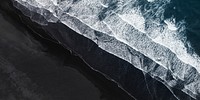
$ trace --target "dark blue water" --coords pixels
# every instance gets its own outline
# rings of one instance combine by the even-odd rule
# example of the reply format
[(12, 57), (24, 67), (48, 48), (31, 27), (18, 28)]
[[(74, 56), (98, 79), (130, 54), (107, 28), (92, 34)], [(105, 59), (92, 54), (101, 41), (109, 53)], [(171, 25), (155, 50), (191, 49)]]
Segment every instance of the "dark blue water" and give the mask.
[[(186, 33), (187, 41), (189, 41), (194, 50), (190, 50), (187, 52), (191, 52), (195, 51), (199, 56), (200, 54), (200, 0), (171, 0), (171, 4), (169, 6), (168, 4), (167, 12), (165, 12), (165, 16), (168, 17), (173, 16), (171, 15), (175, 16), (175, 17), (177, 21), (183, 20), (187, 23), (185, 23), (186, 27)], [(175, 9), (172, 8), (176, 7), (175, 8)]]

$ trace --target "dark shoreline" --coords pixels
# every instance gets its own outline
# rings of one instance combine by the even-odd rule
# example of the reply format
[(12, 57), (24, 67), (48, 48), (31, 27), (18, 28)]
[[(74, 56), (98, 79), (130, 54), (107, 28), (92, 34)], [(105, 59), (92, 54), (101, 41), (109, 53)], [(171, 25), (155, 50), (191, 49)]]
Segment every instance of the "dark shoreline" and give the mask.
[[(88, 51), (86, 50), (80, 51), (81, 47), (78, 51), (78, 48), (82, 45), (88, 45), (92, 46), (92, 52), (95, 53), (101, 53), (98, 58), (94, 58), (94, 61), (90, 61), (90, 65), (94, 67), (97, 66), (101, 66), (99, 70), (105, 72), (110, 73), (109, 77), (110, 76), (116, 77), (118, 76), (112, 75), (112, 70), (113, 68), (113, 73), (119, 72), (120, 74), (120, 68), (125, 67), (127, 68), (127, 72), (123, 80), (119, 80), (117, 81), (122, 81), (121, 84), (127, 86), (124, 88), (130, 90), (131, 94), (139, 100), (168, 100), (170, 99), (175, 100), (175, 99), (167, 88), (161, 83), (156, 80), (151, 78), (150, 76), (146, 74), (145, 77), (142, 72), (135, 68), (127, 62), (112, 55), (98, 48), (98, 46), (91, 41), (75, 33), (75, 32), (68, 28), (66, 28), (66, 31), (68, 31), (70, 36), (72, 36), (72, 40), (77, 46), (75, 47), (71, 47), (73, 43), (68, 45), (68, 47), (73, 48), (75, 48), (80, 54), (84, 55), (85, 52), (82, 51)], [(83, 69), (82, 67), (74, 68), (78, 70), (83, 74), (84, 74), (89, 78), (91, 78), (91, 81), (99, 85), (102, 89), (106, 87), (106, 90), (110, 90), (110, 92), (114, 92), (115, 91), (117, 95), (121, 95), (122, 97), (127, 98), (124, 100), (131, 100), (132, 98), (117, 86), (115, 83), (108, 80), (102, 75), (96, 72), (91, 69), (77, 56), (73, 56), (77, 53), (70, 53), (74, 51), (73, 50), (71, 51), (67, 50), (63, 47), (57, 44), (55, 40), (48, 36), (46, 31), (42, 28), (51, 28), (57, 25), (60, 27), (67, 27), (59, 23), (55, 24), (48, 23), (50, 24), (46, 27), (41, 28), (38, 24), (34, 23), (28, 18), (24, 16), (18, 11), (17, 10), (17, 14), (19, 14), (23, 20), (24, 24), (22, 24), (21, 25), (30, 29), (31, 28), (35, 28), (31, 31), (35, 31), (47, 39), (43, 39), (39, 36), (34, 33), (30, 34), (39, 41), (43, 43), (43, 45), (47, 46), (51, 45), (53, 46), (48, 47), (50, 52), (54, 54), (55, 53), (56, 53), (54, 49), (55, 49), (59, 48), (60, 54), (61, 55), (66, 53), (67, 51), (67, 56), (72, 56), (76, 59), (75, 60), (73, 59), (68, 62), (73, 62), (75, 63), (80, 62), (78, 65), (84, 64)], [(184, 96), (181, 98), (186, 98), (191, 99), (185, 95), (181, 92), (175, 89), (174, 90), (175, 92), (176, 90), (178, 94)], [(77, 44), (77, 40), (73, 37), (79, 37), (77, 38), (84, 41), (85, 42), (79, 44), (78, 46)], [(107, 61), (106, 60), (100, 61), (96, 60), (103, 55), (106, 57)], [(146, 84), (150, 87), (147, 88), (145, 83), (144, 80), (148, 80), (149, 83)], [(156, 91), (157, 92), (151, 94), (149, 91), (154, 90), (155, 87)], [(12, 17), (14, 18), (20, 22), (20, 18), (18, 17)], [(16, 14), (13, 14), (11, 10), (11, 14), (10, 12), (9, 15), (16, 16)], [(106, 66), (110, 66), (111, 70), (107, 69), (106, 71)], [(92, 59), (92, 57), (88, 57), (88, 61)], [(28, 28), (25, 24), (30, 25)], [(110, 100), (114, 100), (112, 99), (107, 99)], [(151, 89), (149, 90), (147, 89), (149, 88)], [(55, 42), (50, 42), (53, 41)], [(101, 64), (104, 63), (106, 64)], [(130, 75), (132, 76), (127, 76)], [(128, 77), (129, 79), (126, 78)], [(155, 97), (158, 96), (160, 97)]]
[[(23, 29), (24, 27), (33, 38), (41, 42), (40, 43), (48, 50), (45, 50), (43, 51), (47, 53), (56, 56), (57, 59), (55, 60), (64, 60), (65, 64), (64, 65), (72, 68), (76, 70), (90, 81), (101, 91), (102, 99), (104, 98), (106, 100), (134, 100), (133, 98), (129, 96), (129, 95), (119, 88), (118, 88), (117, 84), (116, 84), (111, 81), (107, 80), (104, 76), (99, 73), (97, 73), (89, 68), (88, 65), (85, 64), (82, 59), (81, 59), (74, 53), (73, 52), (66, 49), (57, 43), (57, 41), (56, 41), (47, 35), (45, 34), (37, 34), (34, 30), (30, 29), (30, 27), (25, 25), (25, 23), (22, 23), (22, 19), (17, 15), (21, 13), (11, 6), (12, 3), (9, 1), (4, 0), (0, 6), (0, 13), (3, 14), (4, 18), (11, 23), (15, 25), (19, 30), (25, 30)], [(42, 86), (42, 91), (47, 89), (51, 87), (46, 86), (45, 88), (45, 84), (38, 81), (41, 81), (36, 78), (36, 77), (31, 75), (31, 70), (38, 70), (36, 69), (28, 69), (21, 67), (23, 68), (17, 68), (25, 72), (26, 72), (31, 79), (36, 83)], [(46, 33), (41, 29), (39, 30), (37, 30), (41, 33)], [(30, 19), (26, 19), (25, 16), (23, 17), (27, 20), (29, 20)], [(29, 75), (28, 73), (30, 73), (30, 77)], [(66, 75), (68, 75), (67, 72)], [(21, 26), (19, 27), (16, 26)], [(56, 51), (55, 49), (56, 47)]]

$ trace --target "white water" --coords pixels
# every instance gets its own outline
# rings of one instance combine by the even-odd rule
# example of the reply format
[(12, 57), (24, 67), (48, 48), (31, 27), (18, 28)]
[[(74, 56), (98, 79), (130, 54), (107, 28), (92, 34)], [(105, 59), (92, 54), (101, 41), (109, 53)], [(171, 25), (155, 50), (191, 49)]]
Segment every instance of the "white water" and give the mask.
[(118, 14), (119, 17), (126, 22), (131, 25), (136, 29), (144, 33), (145, 33), (145, 19), (142, 17), (141, 12), (140, 13), (138, 9), (132, 9), (129, 13), (125, 14), (120, 15), (122, 14)]
[(154, 2), (156, 0), (146, 0), (149, 2)]

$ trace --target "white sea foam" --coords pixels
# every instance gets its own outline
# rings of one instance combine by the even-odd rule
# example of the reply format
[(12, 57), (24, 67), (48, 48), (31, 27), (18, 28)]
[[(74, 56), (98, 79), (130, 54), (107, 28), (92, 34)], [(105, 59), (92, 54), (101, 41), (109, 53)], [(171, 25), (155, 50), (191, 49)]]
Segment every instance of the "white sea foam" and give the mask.
[(178, 29), (175, 24), (175, 18), (171, 18), (173, 19), (167, 19), (163, 21), (167, 24), (168, 28), (169, 29), (173, 31), (176, 31)]
[[(144, 33), (148, 33), (147, 36), (148, 36), (155, 42), (168, 48), (174, 53), (176, 54), (179, 59), (183, 61), (183, 62), (192, 66), (200, 72), (200, 58), (196, 53), (190, 54), (188, 51), (189, 48), (186, 47), (186, 42), (184, 39), (187, 37), (183, 37), (185, 33), (184, 32), (185, 30), (184, 21), (176, 22), (174, 17), (172, 16), (171, 18), (167, 19), (163, 19), (165, 24), (156, 25), (157, 27), (151, 24), (149, 25), (148, 26), (146, 30), (145, 29), (146, 24), (145, 26), (146, 21), (144, 17), (142, 15), (140, 11), (136, 8), (131, 8), (133, 9), (129, 12), (121, 15), (119, 13), (119, 17), (126, 22), (131, 25), (136, 29)], [(157, 23), (152, 21), (151, 21), (151, 23)], [(151, 30), (151, 32), (148, 32), (148, 30)], [(179, 26), (177, 25), (178, 23), (179, 25)], [(163, 9), (162, 7), (161, 9)]]
[(118, 14), (118, 15), (121, 19), (125, 21), (131, 25), (136, 29), (144, 33), (145, 33), (145, 20), (142, 15), (140, 11), (137, 9), (133, 9), (129, 12), (124, 14)]
[(154, 2), (156, 0), (146, 0), (149, 2)]
[[(185, 32), (185, 30), (184, 21), (180, 22), (180, 27), (176, 26), (175, 19), (169, 20), (171, 19), (168, 19), (164, 21), (167, 25), (162, 25), (163, 29), (162, 31), (158, 28), (160, 27), (148, 27), (153, 29), (153, 31), (152, 32), (157, 35), (156, 38), (152, 38), (153, 41), (162, 45), (168, 48), (174, 53), (175, 53), (177, 57), (185, 63), (190, 65), (192, 66), (200, 72), (200, 58), (196, 53), (190, 54), (187, 50), (192, 48), (187, 48), (186, 45), (190, 44), (186, 42), (186, 37), (184, 36)], [(189, 46), (187, 47), (192, 47), (190, 46)], [(151, 37), (150, 35), (149, 37)]]
[(50, 0), (35, 0), (36, 2), (43, 6), (49, 5)]

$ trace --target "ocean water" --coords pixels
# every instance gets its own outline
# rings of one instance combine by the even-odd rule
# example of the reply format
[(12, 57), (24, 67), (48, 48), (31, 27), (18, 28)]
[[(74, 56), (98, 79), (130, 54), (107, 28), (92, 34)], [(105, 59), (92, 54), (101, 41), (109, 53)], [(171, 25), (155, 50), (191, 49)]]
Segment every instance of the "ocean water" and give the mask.
[[(198, 0), (171, 0), (171, 7), (167, 8), (169, 9), (166, 13), (165, 15), (166, 17), (171, 16), (175, 16), (175, 18), (179, 21), (184, 19), (186, 28), (186, 32), (185, 36), (187, 37), (187, 41), (189, 41), (190, 42), (192, 47), (197, 54), (200, 55), (200, 1)], [(172, 8), (176, 7), (175, 8), (175, 9)], [(190, 52), (192, 51), (187, 51)]]

